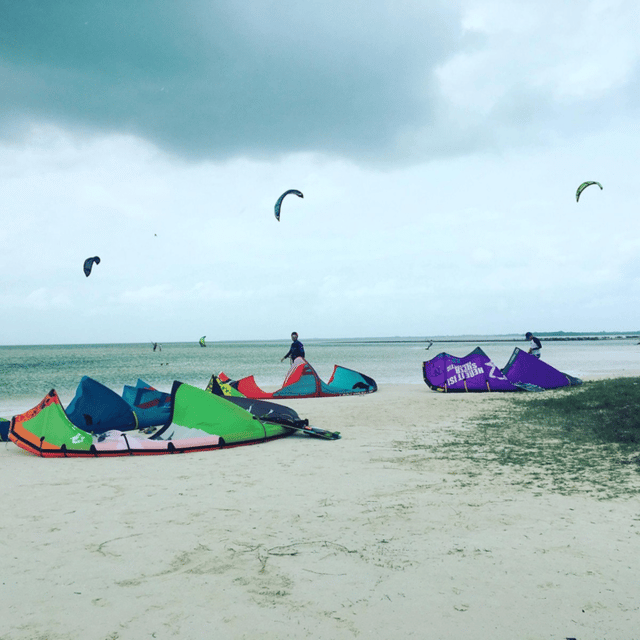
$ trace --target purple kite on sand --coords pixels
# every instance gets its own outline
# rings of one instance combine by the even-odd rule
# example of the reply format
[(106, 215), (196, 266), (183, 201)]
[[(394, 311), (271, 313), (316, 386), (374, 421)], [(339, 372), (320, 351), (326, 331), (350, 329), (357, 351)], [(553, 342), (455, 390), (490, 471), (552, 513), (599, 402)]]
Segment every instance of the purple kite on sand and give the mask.
[(423, 373), (425, 381), (431, 389), (445, 391), (515, 391), (520, 390), (513, 385), (483, 351), (480, 346), (466, 356), (462, 357), (456, 357), (446, 353), (441, 353), (423, 364)]
[(426, 384), (433, 390), (451, 392), (521, 391), (522, 390), (535, 391), (582, 384), (582, 381), (567, 374), (562, 373), (546, 363), (516, 347), (504, 370), (499, 369), (483, 351), (479, 346), (474, 351), (463, 357), (456, 357), (446, 353), (440, 353), (432, 359), (423, 363), (423, 376)]
[(565, 373), (561, 372), (542, 360), (516, 347), (506, 366), (502, 370), (509, 381), (521, 388), (527, 390), (542, 390), (582, 384), (582, 380)]

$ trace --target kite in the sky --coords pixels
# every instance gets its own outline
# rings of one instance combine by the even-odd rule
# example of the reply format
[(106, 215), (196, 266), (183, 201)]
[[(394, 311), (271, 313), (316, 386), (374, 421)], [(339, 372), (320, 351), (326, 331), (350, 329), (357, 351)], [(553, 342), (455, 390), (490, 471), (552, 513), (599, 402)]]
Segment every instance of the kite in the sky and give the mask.
[(588, 186), (595, 185), (599, 186), (601, 190), (603, 189), (602, 185), (598, 182), (594, 181), (586, 181), (588, 182), (583, 182), (578, 188), (576, 192), (576, 200), (578, 203), (579, 199), (579, 198), (582, 193)]
[(94, 263), (99, 264), (101, 259), (97, 256), (96, 256), (85, 259), (83, 269), (86, 277), (88, 277), (91, 273), (92, 268)]
[(283, 193), (278, 199), (275, 205), (275, 216), (278, 221), (280, 220), (280, 210), (282, 202), (285, 197), (290, 194), (294, 194), (303, 199), (303, 194), (299, 190), (291, 189)]

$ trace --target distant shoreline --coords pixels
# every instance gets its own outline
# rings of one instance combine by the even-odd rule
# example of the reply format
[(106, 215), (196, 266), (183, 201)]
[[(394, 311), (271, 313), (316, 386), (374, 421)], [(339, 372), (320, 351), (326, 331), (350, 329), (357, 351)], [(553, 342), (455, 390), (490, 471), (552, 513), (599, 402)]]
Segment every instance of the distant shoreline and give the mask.
[[(540, 335), (541, 339), (544, 341), (590, 341), (613, 340), (638, 339), (640, 338), (638, 335), (613, 336), (578, 336), (562, 337), (550, 336), (548, 337)], [(523, 342), (529, 342), (524, 339), (482, 339), (478, 340), (468, 339), (455, 340), (447, 339), (428, 341), (433, 343), (442, 342)]]
[[(415, 337), (347, 338), (308, 338), (304, 341), (315, 345), (343, 345), (352, 344), (356, 345), (373, 344), (416, 344), (414, 345), (445, 343), (528, 343), (524, 336), (518, 337), (506, 334), (491, 336), (479, 334), (483, 337), (463, 336), (438, 337), (432, 338)], [(601, 333), (585, 334), (565, 333), (561, 332), (555, 334), (536, 332), (535, 335), (544, 341), (606, 341), (640, 339), (640, 332), (603, 334)], [(141, 346), (148, 347), (150, 342), (139, 342), (51, 344), (29, 344), (25, 345), (13, 344), (0, 345), (0, 349), (41, 348), (60, 348), (64, 349), (80, 347), (105, 347), (109, 348), (118, 347)], [(210, 340), (210, 346), (214, 347), (221, 344), (248, 345), (283, 345), (288, 344), (286, 340), (263, 339), (265, 340)], [(162, 341), (162, 347), (190, 345), (199, 347), (198, 340), (193, 341)]]
[[(400, 339), (352, 340), (344, 340), (334, 341), (342, 344), (424, 344), (429, 343), (433, 344), (440, 343), (510, 343), (529, 342), (524, 338), (497, 338), (457, 338), (415, 339), (408, 339), (404, 340)], [(617, 340), (640, 339), (640, 335), (591, 336), (544, 336), (544, 334), (537, 334), (544, 342), (553, 341), (606, 341)]]

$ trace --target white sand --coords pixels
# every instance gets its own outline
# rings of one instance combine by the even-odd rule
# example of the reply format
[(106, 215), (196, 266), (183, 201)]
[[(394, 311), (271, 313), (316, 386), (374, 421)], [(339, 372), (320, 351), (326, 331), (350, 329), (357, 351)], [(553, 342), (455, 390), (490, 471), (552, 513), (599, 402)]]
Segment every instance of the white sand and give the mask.
[[(0, 639), (124, 640), (165, 639), (400, 638), (514, 640), (567, 638), (632, 640), (640, 637), (640, 584), (636, 567), (640, 544), (640, 507), (638, 499), (603, 499), (585, 492), (566, 497), (550, 490), (517, 482), (518, 469), (488, 465), (482, 474), (437, 454), (438, 447), (470, 427), (470, 417), (505, 400), (500, 394), (436, 394), (423, 385), (385, 385), (378, 393), (362, 397), (300, 400), (286, 402), (318, 427), (342, 431), (342, 440), (327, 441), (298, 436), (254, 446), (196, 454), (118, 459), (38, 459), (9, 444), (0, 448), (4, 508), (0, 534), (1, 592)], [(640, 485), (638, 474), (631, 472), (628, 481)]]

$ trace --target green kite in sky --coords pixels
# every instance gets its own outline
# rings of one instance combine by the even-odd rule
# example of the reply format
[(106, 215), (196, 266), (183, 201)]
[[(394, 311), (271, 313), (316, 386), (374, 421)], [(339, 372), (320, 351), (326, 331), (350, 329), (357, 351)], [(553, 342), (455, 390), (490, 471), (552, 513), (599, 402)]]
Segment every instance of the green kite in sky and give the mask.
[(598, 185), (602, 191), (603, 187), (602, 186), (599, 182), (593, 181), (586, 181), (581, 184), (578, 188), (576, 192), (576, 201), (578, 202), (581, 194), (587, 187), (593, 185)]

